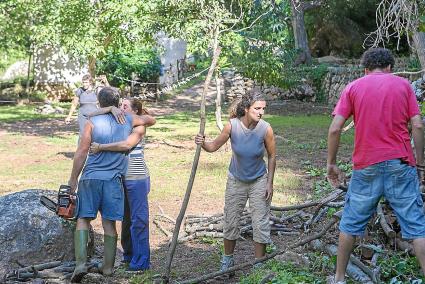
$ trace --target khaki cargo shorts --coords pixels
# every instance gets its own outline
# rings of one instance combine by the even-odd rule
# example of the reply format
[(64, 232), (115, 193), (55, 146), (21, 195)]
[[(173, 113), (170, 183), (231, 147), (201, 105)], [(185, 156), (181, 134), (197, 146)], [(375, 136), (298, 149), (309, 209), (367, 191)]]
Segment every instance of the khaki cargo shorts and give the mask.
[(270, 202), (266, 200), (265, 196), (267, 183), (267, 173), (251, 183), (246, 183), (238, 180), (229, 173), (226, 186), (224, 214), (224, 238), (230, 240), (237, 240), (240, 236), (240, 220), (244, 209), (248, 199), (251, 212), (253, 232), (253, 240), (258, 243), (266, 244), (271, 242), (270, 235), (270, 225), (269, 221), (270, 213)]

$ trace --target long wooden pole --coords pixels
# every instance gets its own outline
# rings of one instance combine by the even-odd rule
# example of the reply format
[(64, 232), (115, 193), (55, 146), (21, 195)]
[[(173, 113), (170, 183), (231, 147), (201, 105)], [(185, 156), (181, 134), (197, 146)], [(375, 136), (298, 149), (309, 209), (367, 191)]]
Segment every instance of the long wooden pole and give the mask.
[[(201, 149), (201, 145), (197, 145), (191, 172), (186, 191), (184, 198), (178, 217), (177, 216), (175, 227), (173, 232), (173, 236), (168, 253), (166, 263), (166, 269), (163, 281), (164, 280), (167, 284), (169, 282), (171, 266), (178, 239), (180, 227), (184, 217), (188, 204), (194, 181), (196, 173), (200, 155)], [(200, 128), (199, 133), (204, 134), (206, 121), (205, 106), (205, 98), (208, 91), (209, 87), (214, 71), (216, 67), (219, 56), (221, 52), (221, 49), (218, 43), (219, 32), (218, 28), (214, 31), (213, 52), (213, 58), (207, 75), (204, 84), (203, 91), (201, 97), (200, 120)]]

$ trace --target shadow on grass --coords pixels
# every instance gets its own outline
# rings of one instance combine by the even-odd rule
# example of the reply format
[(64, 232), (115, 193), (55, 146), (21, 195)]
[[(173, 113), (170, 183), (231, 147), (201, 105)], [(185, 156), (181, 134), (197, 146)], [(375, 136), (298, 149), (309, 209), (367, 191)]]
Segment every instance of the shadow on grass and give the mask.
[(67, 158), (69, 159), (73, 159), (75, 154), (75, 152), (59, 152), (55, 155), (62, 155)]
[(57, 137), (61, 137), (78, 133), (78, 125), (76, 121), (66, 125), (63, 119), (53, 118), (39, 118), (41, 119), (28, 120), (9, 122), (0, 122), (0, 129), (6, 130), (7, 132), (11, 132), (34, 136)]

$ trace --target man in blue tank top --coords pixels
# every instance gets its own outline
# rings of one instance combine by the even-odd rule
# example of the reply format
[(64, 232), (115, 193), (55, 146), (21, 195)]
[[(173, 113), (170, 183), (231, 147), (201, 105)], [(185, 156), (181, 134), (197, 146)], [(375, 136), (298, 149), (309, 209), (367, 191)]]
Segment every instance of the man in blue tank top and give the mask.
[[(124, 196), (121, 178), (126, 172), (128, 160), (124, 152), (101, 152), (94, 154), (88, 154), (91, 142), (106, 144), (124, 140), (130, 135), (133, 127), (141, 125), (149, 126), (153, 124), (155, 120), (149, 116), (126, 115), (125, 123), (121, 124), (116, 121), (113, 115), (109, 113), (92, 117), (85, 125), (79, 144), (74, 157), (73, 166), (69, 184), (73, 192), (77, 189), (78, 176), (82, 173), (78, 185), (79, 209), (76, 230), (74, 236), (76, 267), (71, 279), (72, 282), (79, 282), (87, 272), (87, 246), (90, 221), (96, 218), (98, 211), (101, 213), (104, 232), (104, 254), (103, 263), (98, 267), (100, 272), (105, 275), (112, 275), (115, 258), (117, 238), (116, 221), (122, 221), (124, 210)], [(113, 88), (105, 87), (97, 94), (100, 107), (119, 106), (119, 95)]]

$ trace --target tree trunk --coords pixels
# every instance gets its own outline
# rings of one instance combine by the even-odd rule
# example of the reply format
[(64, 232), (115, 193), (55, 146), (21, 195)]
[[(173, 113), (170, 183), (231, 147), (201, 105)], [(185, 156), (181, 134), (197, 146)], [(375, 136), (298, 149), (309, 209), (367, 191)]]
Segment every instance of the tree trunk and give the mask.
[[(165, 283), (169, 283), (171, 266), (172, 262), (178, 239), (180, 227), (184, 217), (189, 200), (193, 185), (196, 173), (200, 155), (201, 149), (201, 145), (197, 145), (191, 172), (186, 191), (182, 205), (178, 216), (176, 220), (175, 228), (174, 228), (172, 241), (169, 248), (166, 263), (166, 271), (163, 279)], [(200, 128), (199, 133), (204, 135), (206, 121), (205, 108), (205, 98), (208, 91), (211, 80), (220, 54), (221, 50), (218, 43), (219, 37), (219, 31), (218, 26), (214, 32), (213, 51), (213, 58), (207, 75), (204, 84), (203, 91), (201, 97), (200, 120)]]
[(28, 64), (27, 79), (25, 91), (27, 95), (28, 100), (29, 99), (30, 85), (30, 79), (31, 69), (31, 65), (33, 53), (31, 47), (29, 51)]
[(96, 57), (92, 56), (90, 56), (89, 59), (89, 63), (88, 70), (89, 68), (89, 73), (92, 77), (93, 79), (95, 78), (96, 64)]
[(413, 35), (414, 44), (419, 60), (421, 64), (422, 69), (425, 69), (425, 32), (423, 32), (416, 31)]
[(301, 50), (301, 53), (296, 60), (296, 65), (307, 63), (307, 64), (311, 63), (311, 55), (308, 44), (308, 40), (306, 31), (305, 27), (304, 16), (304, 10), (302, 5), (297, 5), (296, 1), (291, 1), (292, 21), (292, 26), (294, 34), (295, 44), (295, 48)]
[(215, 74), (216, 87), (217, 95), (215, 103), (216, 101), (216, 109), (215, 114), (216, 120), (216, 124), (220, 131), (222, 131), (224, 127), (222, 122), (222, 118), (221, 105), (222, 99), (220, 87), (221, 81), (219, 75), (219, 71), (217, 70)]

